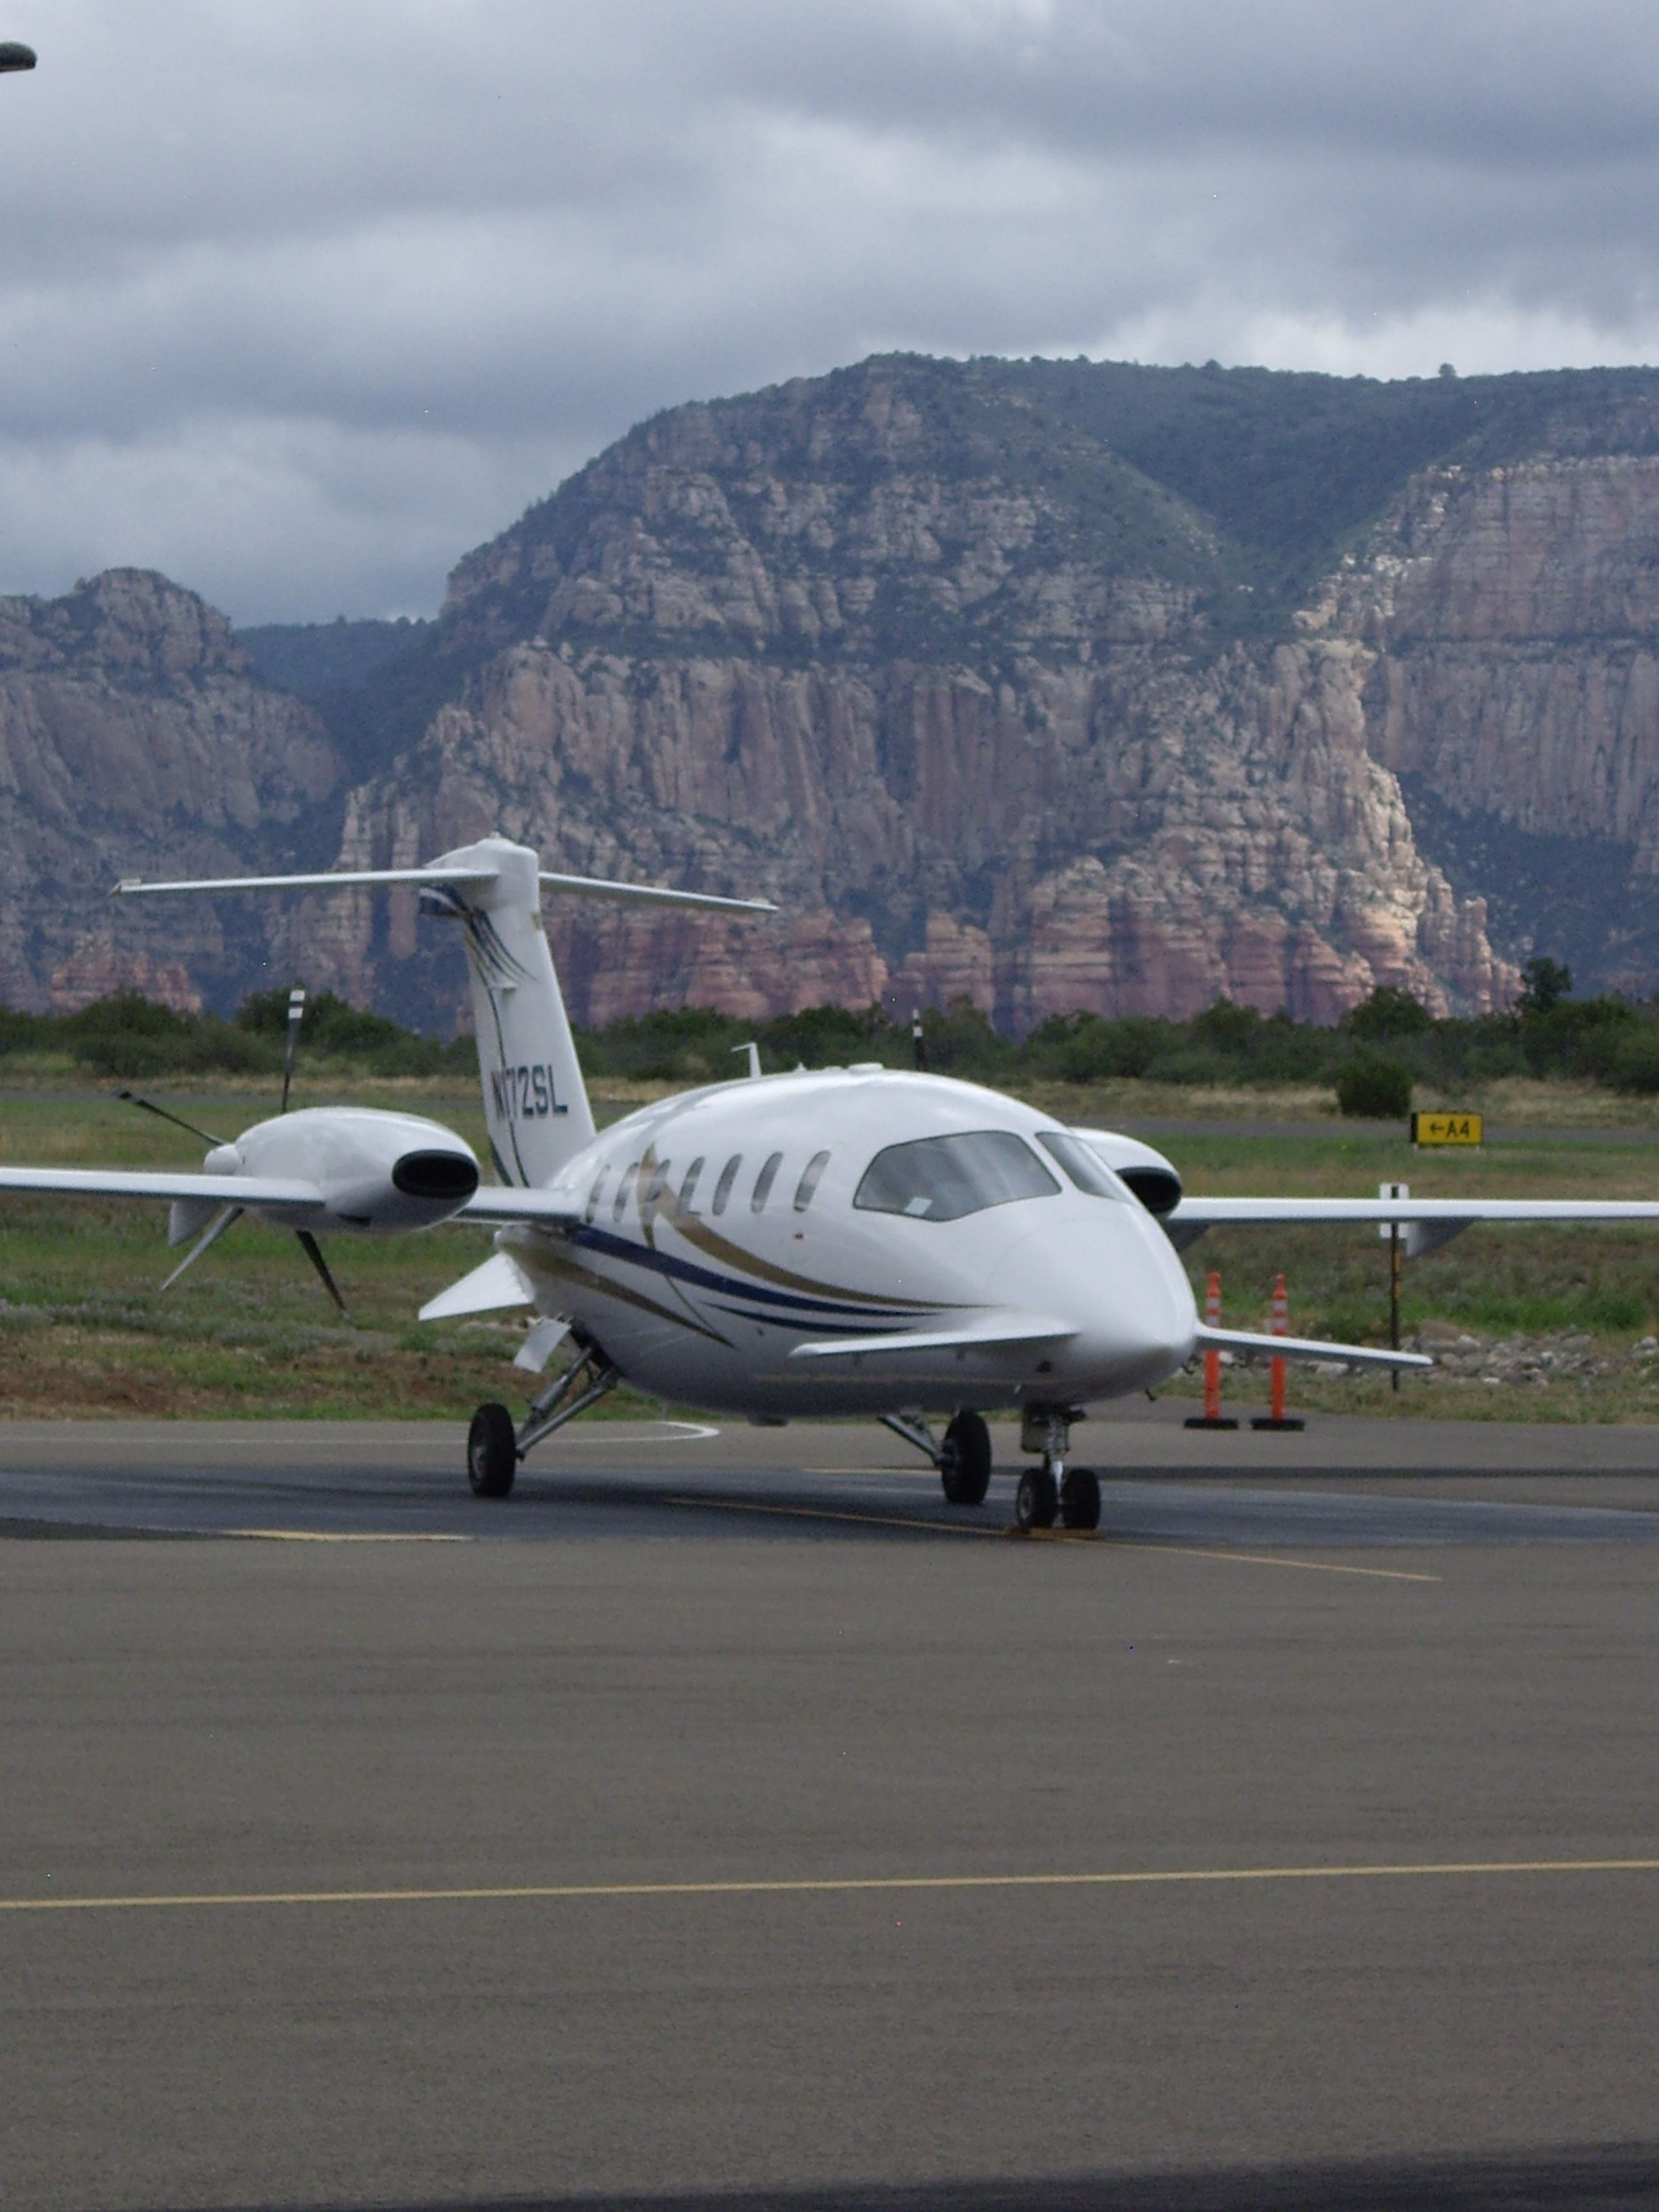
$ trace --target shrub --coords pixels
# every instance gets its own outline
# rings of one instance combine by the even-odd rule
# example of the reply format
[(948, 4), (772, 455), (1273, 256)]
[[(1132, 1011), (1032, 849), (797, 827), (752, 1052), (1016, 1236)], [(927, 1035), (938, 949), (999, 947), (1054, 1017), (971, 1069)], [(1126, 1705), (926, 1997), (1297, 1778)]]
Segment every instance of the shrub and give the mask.
[(1570, 994), (1573, 984), (1571, 968), (1549, 957), (1540, 956), (1528, 960), (1522, 969), (1522, 988), (1517, 1008), (1522, 1016), (1548, 1014)]
[(1407, 989), (1381, 985), (1345, 1016), (1342, 1025), (1353, 1036), (1370, 1042), (1422, 1034), (1434, 1028), (1432, 1015)]
[(1645, 1024), (1620, 1036), (1608, 1069), (1609, 1079), (1619, 1090), (1642, 1095), (1659, 1094), (1659, 1027)]
[(1264, 1028), (1263, 1018), (1254, 1006), (1237, 1005), (1224, 997), (1191, 1018), (1186, 1026), (1194, 1044), (1230, 1058), (1249, 1058)]
[(1032, 1072), (1066, 1080), (1084, 1082), (1143, 1076), (1159, 1054), (1168, 1049), (1179, 1033), (1175, 1025), (1153, 1017), (1131, 1016), (1108, 1021), (1090, 1012), (1050, 1018), (1027, 1039), (1023, 1055)]
[(1240, 1080), (1248, 1071), (1212, 1049), (1194, 1045), (1178, 1046), (1159, 1055), (1146, 1070), (1147, 1080), (1175, 1085), (1204, 1088), (1222, 1086)]
[(1410, 1112), (1413, 1091), (1412, 1073), (1402, 1063), (1379, 1054), (1364, 1054), (1349, 1060), (1338, 1073), (1335, 1087), (1340, 1110), (1346, 1116), (1380, 1119), (1404, 1119)]

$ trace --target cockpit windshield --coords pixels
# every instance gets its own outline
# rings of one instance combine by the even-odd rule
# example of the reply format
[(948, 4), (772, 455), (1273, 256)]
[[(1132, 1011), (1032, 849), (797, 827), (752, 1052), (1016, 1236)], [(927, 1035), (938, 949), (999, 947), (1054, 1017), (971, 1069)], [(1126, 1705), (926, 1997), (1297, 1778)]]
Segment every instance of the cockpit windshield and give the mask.
[(1085, 1140), (1067, 1131), (1038, 1131), (1037, 1142), (1058, 1161), (1070, 1180), (1082, 1191), (1123, 1202), (1131, 1196), (1127, 1188)]
[(1014, 1133), (993, 1130), (918, 1139), (893, 1146), (878, 1154), (864, 1174), (853, 1200), (857, 1208), (937, 1221), (953, 1220), (979, 1211), (1024, 1199), (1059, 1195), (1060, 1186), (1034, 1152)]

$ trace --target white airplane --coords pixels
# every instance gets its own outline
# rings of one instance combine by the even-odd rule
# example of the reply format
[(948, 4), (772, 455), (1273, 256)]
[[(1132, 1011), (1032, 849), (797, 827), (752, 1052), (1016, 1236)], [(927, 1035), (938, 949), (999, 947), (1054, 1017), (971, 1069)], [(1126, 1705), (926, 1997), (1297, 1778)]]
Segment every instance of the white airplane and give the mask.
[(597, 1133), (540, 916), (542, 889), (763, 914), (769, 904), (547, 873), (528, 848), (489, 836), (419, 868), (117, 886), (122, 895), (245, 893), (414, 884), (422, 913), (459, 922), (468, 957), (487, 1127), (498, 1184), (482, 1185), (473, 1152), (448, 1129), (417, 1116), (340, 1107), (281, 1115), (210, 1151), (198, 1174), (0, 1167), (0, 1189), (167, 1199), (171, 1242), (196, 1241), (185, 1267), (243, 1211), (295, 1231), (338, 1302), (315, 1238), (319, 1232), (392, 1233), (451, 1220), (495, 1226), (495, 1253), (421, 1310), (428, 1320), (527, 1304), (538, 1316), (516, 1364), (539, 1374), (562, 1345), (564, 1360), (519, 1425), (502, 1404), (481, 1406), (471, 1424), (466, 1468), (476, 1494), (502, 1498), (532, 1448), (624, 1380), (648, 1395), (766, 1425), (805, 1416), (872, 1415), (929, 1456), (952, 1504), (981, 1504), (992, 1470), (987, 1411), (1017, 1409), (1027, 1454), (1015, 1501), (1021, 1528), (1097, 1526), (1101, 1492), (1092, 1471), (1066, 1465), (1070, 1429), (1085, 1403), (1153, 1388), (1203, 1349), (1387, 1367), (1427, 1367), (1420, 1354), (1204, 1327), (1175, 1246), (1212, 1224), (1259, 1220), (1398, 1222), (1425, 1248), (1476, 1220), (1656, 1220), (1659, 1204), (1638, 1202), (1188, 1199), (1169, 1160), (1132, 1138), (1077, 1128), (978, 1085), (872, 1065), (719, 1082), (648, 1106)]

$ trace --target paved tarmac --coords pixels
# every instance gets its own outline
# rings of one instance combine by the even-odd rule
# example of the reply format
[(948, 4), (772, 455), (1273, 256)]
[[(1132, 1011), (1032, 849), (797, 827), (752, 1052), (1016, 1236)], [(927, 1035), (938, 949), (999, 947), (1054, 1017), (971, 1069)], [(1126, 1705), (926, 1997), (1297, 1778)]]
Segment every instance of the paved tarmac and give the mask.
[(1659, 2200), (1659, 1437), (1650, 1431), (1318, 1421), (1301, 1437), (1196, 1436), (1145, 1402), (1079, 1433), (1109, 1482), (1103, 1540), (1007, 1540), (1007, 1482), (977, 1515), (945, 1509), (935, 1480), (878, 1430), (594, 1425), (534, 1458), (512, 1501), (480, 1506), (460, 1486), (459, 1432), (442, 1425), (15, 1424), (0, 1431), (0, 1532), (46, 1540), (0, 1543), (1, 2197), (31, 2207), (690, 2204), (992, 2212), (1006, 2207), (1650, 2206)]
[[(602, 1534), (663, 1537), (739, 1535), (845, 1540), (854, 1527), (915, 1536), (1007, 1534), (1020, 1456), (1014, 1427), (994, 1427), (997, 1476), (984, 1509), (949, 1509), (925, 1460), (874, 1423), (797, 1424), (781, 1430), (678, 1419), (574, 1424), (532, 1455), (508, 1502), (481, 1504), (465, 1484), (465, 1430), (447, 1423), (19, 1421), (0, 1425), (0, 1534), (299, 1534), (543, 1540)], [(1659, 1431), (1644, 1428), (1316, 1418), (1304, 1434), (1194, 1433), (1183, 1426), (1189, 1401), (1105, 1407), (1073, 1432), (1073, 1457), (1103, 1476), (1103, 1537), (1243, 1545), (1571, 1541), (1659, 1542)]]

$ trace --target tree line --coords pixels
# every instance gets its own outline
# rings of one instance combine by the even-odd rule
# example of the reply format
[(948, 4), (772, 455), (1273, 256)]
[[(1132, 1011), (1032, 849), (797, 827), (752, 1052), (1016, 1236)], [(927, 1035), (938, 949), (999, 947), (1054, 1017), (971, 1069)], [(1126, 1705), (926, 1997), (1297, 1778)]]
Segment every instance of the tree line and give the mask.
[[(1044, 1080), (1089, 1084), (1132, 1077), (1177, 1086), (1324, 1086), (1334, 1090), (1345, 1111), (1389, 1117), (1407, 1111), (1417, 1084), (1449, 1092), (1513, 1076), (1584, 1078), (1631, 1093), (1659, 1093), (1659, 1000), (1639, 1003), (1615, 995), (1573, 998), (1570, 969), (1544, 957), (1528, 963), (1520, 1000), (1507, 1012), (1437, 1019), (1406, 990), (1382, 987), (1331, 1027), (1220, 1001), (1190, 1018), (1054, 1016), (1019, 1041), (1003, 1035), (966, 999), (922, 1015), (919, 1032), (881, 1007), (820, 1006), (757, 1022), (695, 1007), (659, 1011), (576, 1032), (583, 1066), (592, 1077), (698, 1084), (732, 1077), (752, 1040), (768, 1071), (868, 1062), (939, 1072), (1011, 1089)], [(281, 988), (249, 996), (230, 1017), (179, 1011), (130, 992), (105, 998), (72, 1013), (43, 1015), (0, 1009), (0, 1054), (63, 1053), (95, 1075), (132, 1079), (174, 1073), (272, 1074), (281, 1071), (289, 997)], [(469, 1076), (477, 1064), (470, 1036), (443, 1041), (321, 993), (308, 1000), (301, 1036), (306, 1064), (380, 1077)]]

